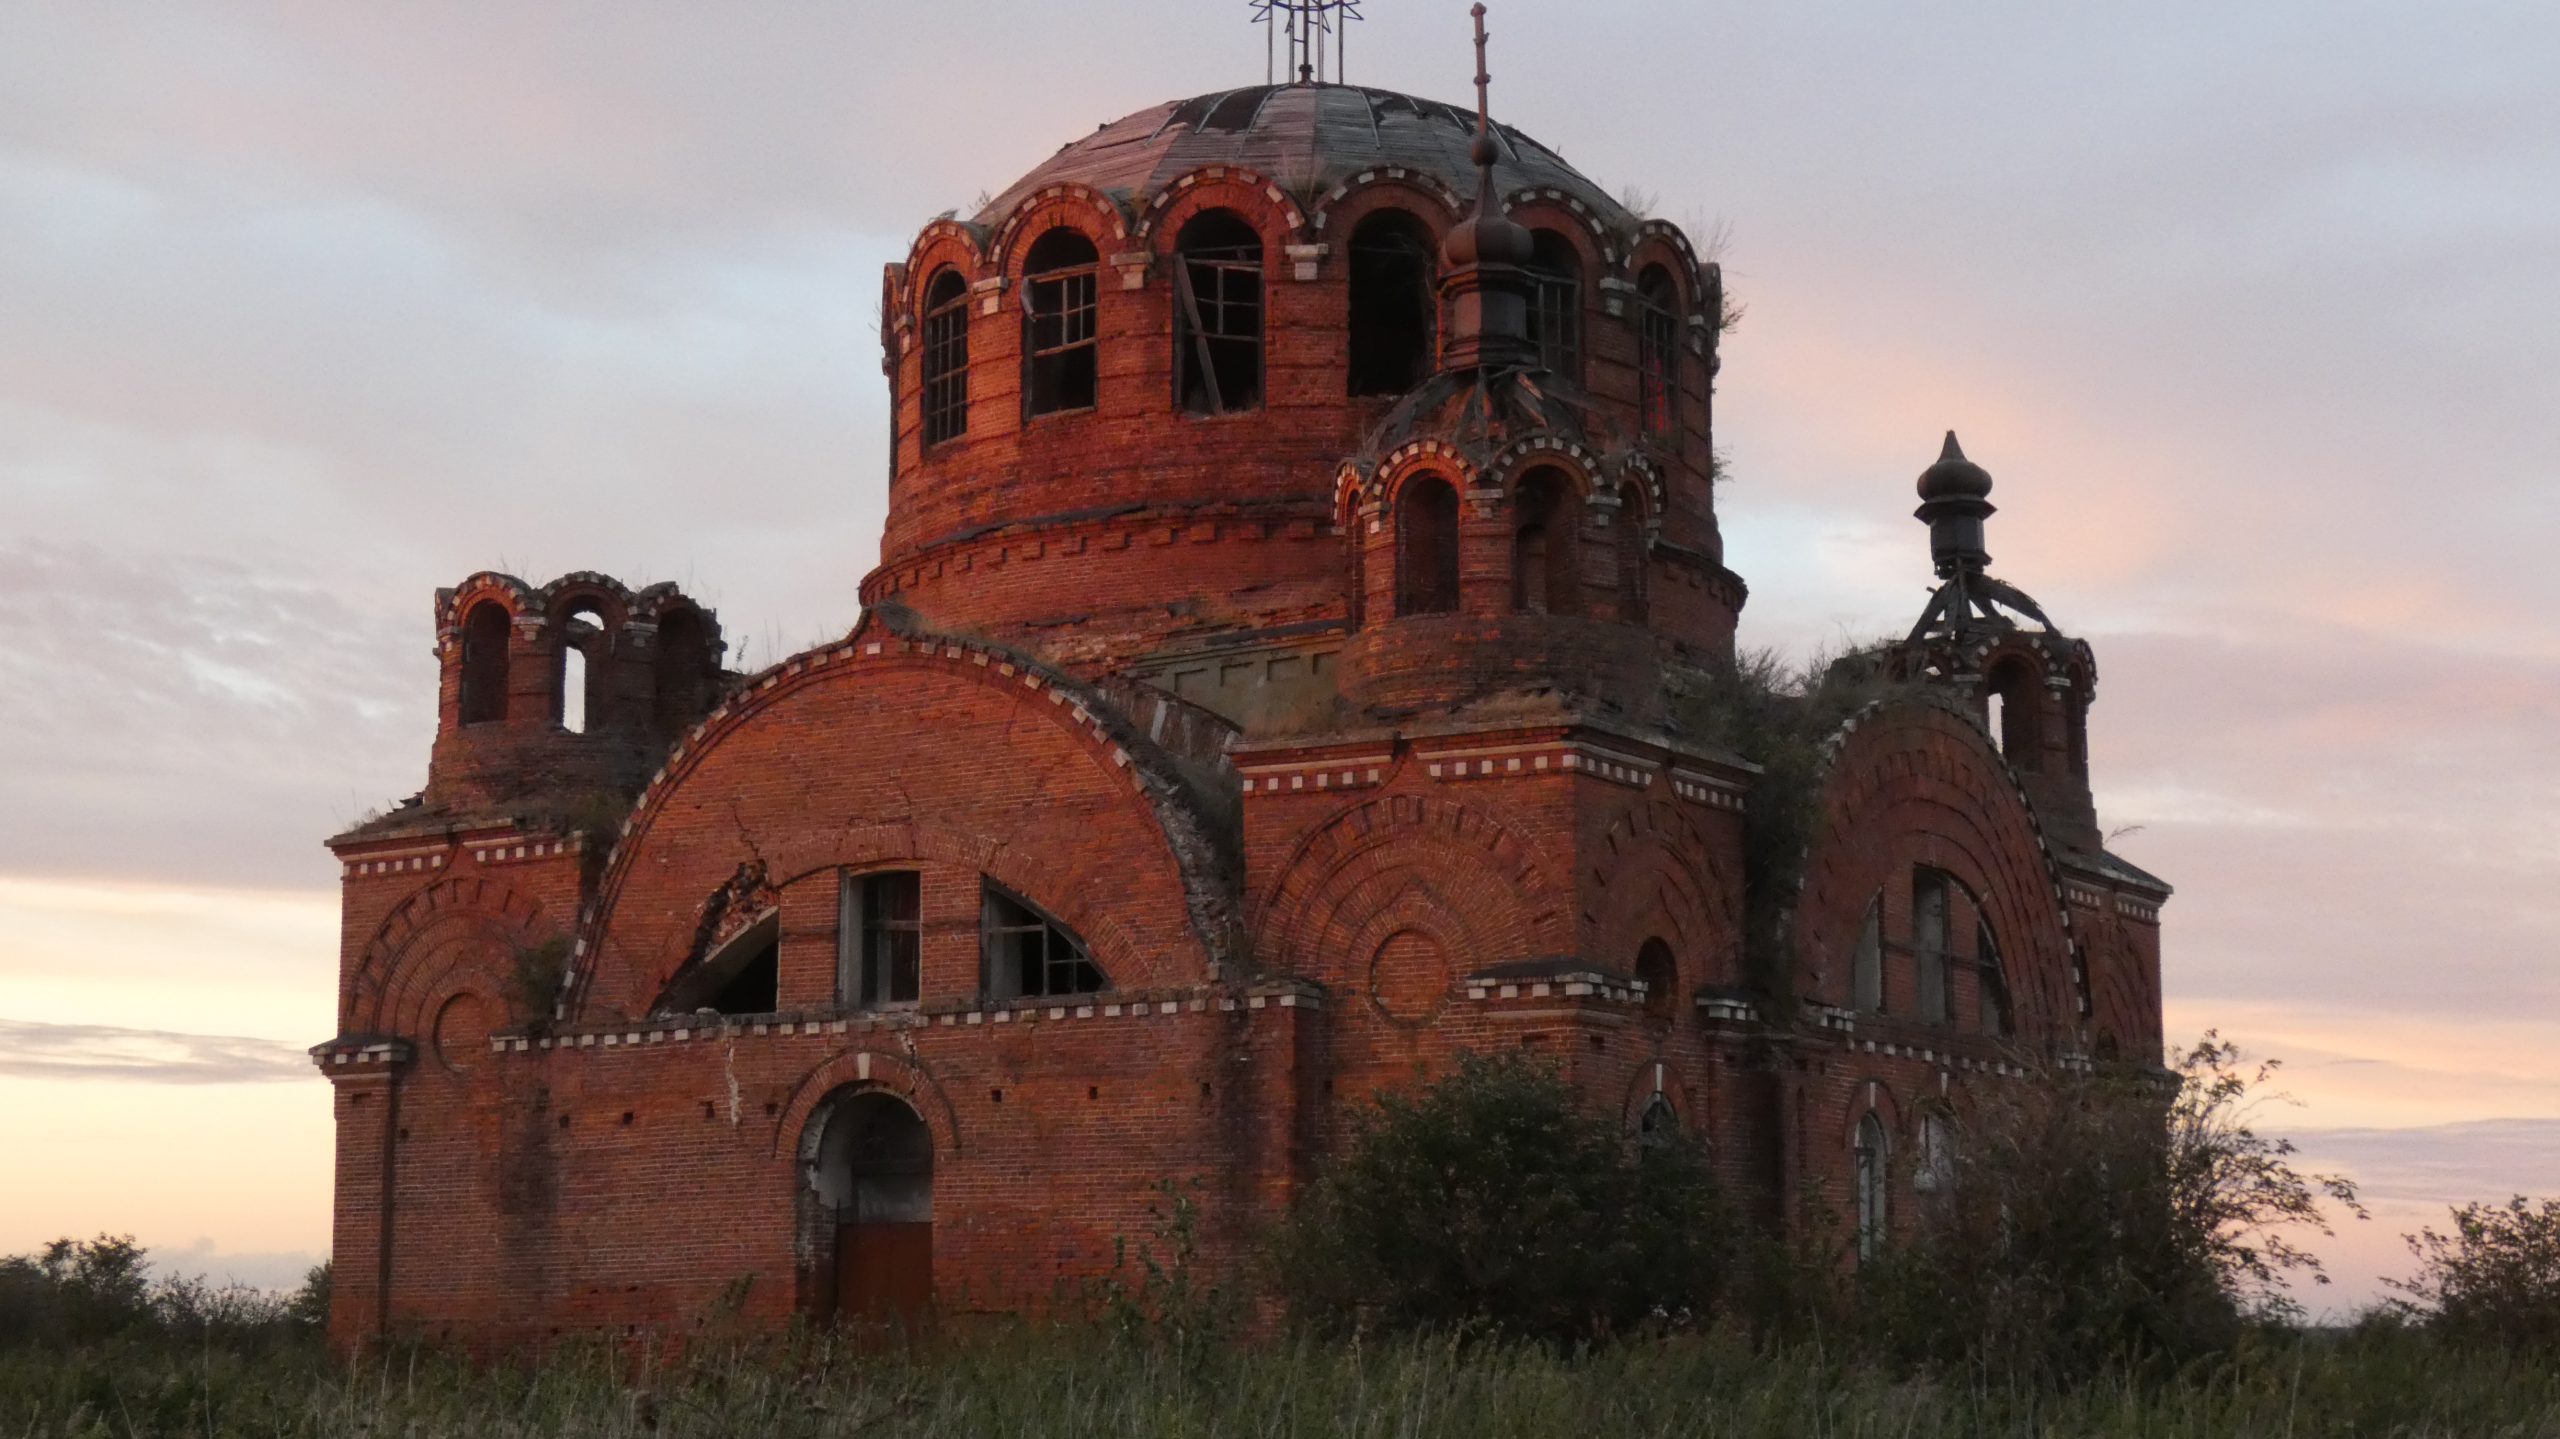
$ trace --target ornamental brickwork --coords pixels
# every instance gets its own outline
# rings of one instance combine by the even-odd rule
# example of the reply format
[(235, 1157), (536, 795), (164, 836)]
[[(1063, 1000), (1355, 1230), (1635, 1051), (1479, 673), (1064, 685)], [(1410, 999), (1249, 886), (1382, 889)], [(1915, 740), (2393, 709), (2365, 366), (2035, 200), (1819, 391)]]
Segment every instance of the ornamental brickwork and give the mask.
[(1707, 1142), (1726, 1181), (1774, 1216), (1819, 1193), (1860, 1232), (1893, 1223), (1936, 1114), (2040, 1064), (2157, 1050), (2159, 881), (2103, 850), (2086, 773), (2094, 657), (1986, 569), (1987, 477), (1950, 444), (1921, 484), (1944, 588), (1908, 639), (1866, 658), (1892, 683), (1826, 740), (1812, 778), (1792, 792), (1710, 722), (1746, 594), (1716, 527), (1713, 395), (1725, 309), (1721, 277), (1672, 226), (1633, 215), (1524, 133), (1415, 97), (1307, 80), (1151, 107), (1069, 146), (973, 217), (935, 220), (883, 278), (883, 362), (897, 420), (886, 535), (847, 635), (753, 675), (726, 670), (718, 618), (671, 587), (482, 574), (436, 596), (439, 726), (421, 793), (331, 841), (345, 873), (339, 1035), (312, 1052), (337, 1089), (336, 1341), (421, 1332), (491, 1347), (585, 1333), (681, 1340), (712, 1322), (1043, 1312), (1091, 1292), (1172, 1181), (1200, 1200), (1207, 1261), (1233, 1266), (1378, 1093), (1421, 1081), (1470, 1048), (1539, 1052), (1634, 1137), (1672, 1126)]

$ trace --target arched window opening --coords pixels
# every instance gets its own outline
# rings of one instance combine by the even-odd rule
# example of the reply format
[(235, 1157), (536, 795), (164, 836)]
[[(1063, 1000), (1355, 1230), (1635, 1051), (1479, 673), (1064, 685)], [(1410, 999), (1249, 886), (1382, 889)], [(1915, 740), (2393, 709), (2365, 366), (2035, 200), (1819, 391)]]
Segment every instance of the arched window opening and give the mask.
[(2004, 970), (1995, 935), (1986, 918), (1977, 923), (1976, 956), (1981, 1027), (1984, 1032), (1996, 1036), (2006, 1036), (2011, 1028), (2010, 998)]
[(654, 667), (653, 717), (661, 733), (678, 733), (699, 721), (710, 706), (714, 659), (708, 626), (701, 612), (687, 606), (662, 613), (658, 621)]
[(1648, 617), (1645, 565), (1647, 539), (1644, 500), (1641, 488), (1632, 483), (1620, 487), (1618, 511), (1612, 520), (1618, 601), (1622, 618), (1629, 623), (1644, 623)]
[(920, 999), (921, 940), (920, 877), (914, 870), (844, 875), (841, 882), (836, 985), (839, 1005), (874, 1010), (914, 1004)]
[(1635, 977), (1645, 986), (1644, 1005), (1648, 1017), (1658, 1020), (1668, 1020), (1676, 1013), (1678, 1001), (1677, 967), (1670, 946), (1660, 938), (1646, 940), (1640, 949), (1635, 964)]
[(1096, 404), (1098, 380), (1097, 304), (1100, 257), (1092, 241), (1074, 229), (1062, 227), (1047, 231), (1031, 248), (1025, 260), (1025, 299), (1026, 411), (1031, 416), (1091, 408)]
[(933, 1144), (930, 1130), (912, 1107), (890, 1094), (870, 1089), (830, 1101), (809, 1163), (810, 1185), (834, 1239), (827, 1309), (840, 1319), (913, 1326), (925, 1316), (932, 1292)]
[(1915, 1160), (1913, 1167), (1913, 1189), (1925, 1200), (1942, 1205), (1954, 1189), (1956, 1159), (1954, 1134), (1951, 1122), (1943, 1111), (1931, 1109), (1922, 1114), (1917, 1130)]
[(1399, 616), (1455, 612), (1458, 604), (1458, 501), (1452, 485), (1437, 476), (1421, 476), (1406, 483), (1398, 494), (1396, 520), (1397, 566), (1397, 612)]
[(1678, 431), (1679, 339), (1678, 290), (1668, 271), (1658, 265), (1647, 267), (1639, 277), (1638, 296), (1640, 413), (1646, 433), (1676, 438)]
[(1179, 403), (1186, 413), (1204, 416), (1238, 413), (1258, 408), (1262, 400), (1263, 252), (1261, 237), (1250, 224), (1232, 212), (1214, 209), (1192, 217), (1177, 235), (1174, 274), (1175, 334)]
[(1578, 382), (1582, 371), (1582, 257), (1572, 241), (1554, 230), (1535, 230), (1531, 270), (1536, 285), (1529, 314), (1531, 341), (1537, 346), (1543, 368), (1556, 375)]
[(460, 722), (467, 725), (502, 721), (506, 718), (509, 683), (509, 650), (513, 621), (506, 607), (492, 598), (475, 604), (465, 616), (462, 639)]
[(1404, 211), (1388, 209), (1371, 213), (1354, 228), (1349, 246), (1348, 391), (1352, 396), (1401, 395), (1418, 385), (1432, 370), (1437, 323), (1435, 263), (1437, 247), (1423, 223)]
[(670, 1013), (696, 1013), (708, 1010), (723, 1015), (743, 1016), (774, 1013), (779, 1007), (778, 963), (780, 926), (778, 913), (767, 913), (705, 958), (680, 984), (661, 1008)]
[(1881, 931), (1881, 897), (1880, 893), (1867, 908), (1851, 961), (1852, 1007), (1860, 1012), (1881, 1014), (1885, 1009), (1885, 1001)]
[(1677, 1113), (1665, 1094), (1656, 1091), (1648, 1100), (1639, 1115), (1637, 1126), (1637, 1138), (1640, 1147), (1651, 1148), (1667, 1145), (1679, 1136), (1680, 1128)]
[(1852, 1158), (1857, 1256), (1862, 1262), (1880, 1257), (1887, 1239), (1889, 1142), (1885, 1124), (1872, 1110), (1861, 1118), (1855, 1130)]
[(947, 267), (936, 274), (927, 288), (923, 329), (923, 443), (929, 447), (963, 435), (968, 425), (969, 315), (969, 287), (960, 273)]
[(1513, 557), (1513, 609), (1526, 613), (1575, 614), (1579, 608), (1579, 508), (1572, 488), (1563, 475), (1552, 469), (1540, 469), (1522, 478), (1516, 491)]
[(568, 732), (582, 734), (607, 717), (609, 698), (607, 692), (608, 667), (602, 662), (610, 655), (612, 638), (600, 609), (583, 603), (563, 617), (560, 644), (561, 673), (558, 694), (560, 723)]
[(1913, 926), (1912, 942), (1919, 1018), (1930, 1023), (1949, 1023), (1954, 1011), (1952, 988), (1953, 966), (1948, 950), (1950, 885), (1946, 874), (1924, 867), (1914, 873), (1912, 906)]
[(1011, 892), (987, 880), (982, 891), (982, 991), (991, 1000), (1098, 993), (1109, 987), (1101, 970), (1093, 963), (1082, 941), (1054, 919)]
[(2014, 655), (1994, 666), (1985, 681), (1990, 705), (1986, 718), (2001, 752), (2013, 767), (2023, 770), (2038, 769), (2041, 752), (2038, 682), (2032, 665)]

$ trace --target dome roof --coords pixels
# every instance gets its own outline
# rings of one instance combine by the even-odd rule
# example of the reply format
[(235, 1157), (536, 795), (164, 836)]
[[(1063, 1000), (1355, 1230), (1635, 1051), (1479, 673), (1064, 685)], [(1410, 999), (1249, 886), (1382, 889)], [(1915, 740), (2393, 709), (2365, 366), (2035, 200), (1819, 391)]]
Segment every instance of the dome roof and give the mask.
[[(1387, 91), (1334, 84), (1291, 84), (1224, 91), (1157, 105), (1107, 124), (1063, 149), (1000, 194), (974, 218), (982, 225), (999, 224), (1020, 202), (1049, 185), (1076, 181), (1123, 201), (1159, 192), (1183, 174), (1211, 164), (1250, 168), (1308, 202), (1363, 172), (1397, 166), (1434, 178), (1464, 199), (1474, 196), (1478, 175), (1469, 151), (1477, 126), (1473, 109)], [(1496, 123), (1495, 187), (1498, 197), (1531, 188), (1552, 188), (1580, 201), (1610, 229), (1631, 230), (1639, 219), (1552, 151), (1513, 128)]]

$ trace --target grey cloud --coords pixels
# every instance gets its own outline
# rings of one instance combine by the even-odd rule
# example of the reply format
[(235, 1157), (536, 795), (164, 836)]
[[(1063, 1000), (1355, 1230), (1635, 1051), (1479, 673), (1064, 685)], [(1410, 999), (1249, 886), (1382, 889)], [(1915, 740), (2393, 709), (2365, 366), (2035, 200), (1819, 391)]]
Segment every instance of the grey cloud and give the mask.
[(2333, 1166), (2352, 1175), (2369, 1201), (2440, 1205), (2475, 1201), (2499, 1203), (2513, 1195), (2560, 1196), (2560, 1119), (2504, 1118), (2413, 1128), (2355, 1128), (2295, 1131), (2302, 1158), (2315, 1166)]
[(317, 1077), (306, 1052), (273, 1040), (91, 1025), (45, 1023), (0, 1018), (0, 1075), (28, 1078), (194, 1085), (298, 1081)]

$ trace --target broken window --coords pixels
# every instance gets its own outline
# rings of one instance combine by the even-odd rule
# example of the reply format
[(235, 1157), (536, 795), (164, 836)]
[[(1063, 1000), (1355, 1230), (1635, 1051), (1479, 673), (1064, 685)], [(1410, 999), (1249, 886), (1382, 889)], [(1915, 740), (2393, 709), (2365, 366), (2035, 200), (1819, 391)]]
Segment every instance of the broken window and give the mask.
[(1913, 925), (1912, 940), (1916, 980), (1918, 1017), (1927, 1022), (1946, 1023), (1953, 1017), (1952, 977), (1954, 968), (1948, 950), (1949, 879), (1942, 872), (1924, 868), (1915, 872), (1912, 907)]
[(1860, 1012), (1882, 1013), (1885, 1008), (1880, 906), (1882, 897), (1878, 894), (1867, 908), (1851, 961), (1852, 1007)]
[(1104, 975), (1090, 958), (1083, 943), (1064, 926), (1018, 896), (988, 880), (982, 892), (982, 987), (987, 998), (999, 1001), (1023, 997), (1045, 997), (1097, 993), (1108, 987)]
[(1676, 1013), (1678, 983), (1676, 965), (1669, 945), (1655, 937), (1646, 941), (1640, 949), (1636, 961), (1636, 978), (1645, 986), (1644, 1003), (1648, 1016), (1657, 1019), (1668, 1019)]
[(1872, 1111), (1862, 1116), (1854, 1132), (1852, 1173), (1854, 1192), (1856, 1253), (1861, 1262), (1878, 1258), (1887, 1239), (1889, 1138), (1882, 1119)]
[(1025, 263), (1025, 298), (1026, 410), (1032, 416), (1090, 408), (1096, 404), (1098, 376), (1097, 310), (1099, 255), (1091, 240), (1073, 229), (1062, 227), (1048, 231), (1031, 247)]
[(1679, 1124), (1677, 1113), (1665, 1094), (1658, 1091), (1648, 1099), (1639, 1116), (1637, 1128), (1638, 1145), (1649, 1148), (1667, 1145), (1679, 1135)]
[(837, 987), (839, 1004), (867, 1010), (916, 1003), (920, 996), (921, 941), (920, 878), (915, 871), (894, 871), (843, 877), (840, 893)]
[(1437, 246), (1422, 222), (1404, 211), (1389, 209), (1371, 213), (1354, 228), (1349, 246), (1348, 323), (1348, 393), (1354, 396), (1401, 395), (1418, 385), (1432, 370), (1437, 321), (1435, 266)]
[(1458, 604), (1458, 505), (1454, 488), (1439, 476), (1425, 475), (1409, 480), (1398, 494), (1396, 522), (1397, 558), (1397, 612), (1399, 616), (1454, 612)]
[(1213, 209), (1191, 218), (1177, 235), (1174, 287), (1178, 401), (1184, 411), (1198, 416), (1237, 413), (1259, 408), (1262, 398), (1263, 251), (1260, 234), (1233, 212)]
[(1933, 1109), (1923, 1112), (1917, 1131), (1917, 1148), (1913, 1170), (1913, 1185), (1915, 1192), (1941, 1205), (1953, 1191), (1955, 1174), (1955, 1139), (1951, 1122), (1944, 1112)]
[(1646, 526), (1643, 495), (1639, 486), (1629, 483), (1619, 491), (1619, 508), (1613, 520), (1617, 588), (1621, 618), (1632, 623), (1643, 623), (1647, 618), (1645, 575)]
[(505, 606), (494, 600), (482, 600), (470, 609), (464, 621), (462, 639), (460, 723), (473, 724), (501, 721), (506, 717), (512, 620)]
[(1640, 410), (1644, 430), (1650, 434), (1678, 438), (1679, 344), (1678, 290), (1668, 271), (1658, 265), (1646, 267), (1639, 278), (1638, 295)]
[(1516, 491), (1513, 557), (1513, 609), (1525, 613), (1570, 615), (1578, 612), (1580, 531), (1574, 490), (1564, 474), (1544, 467), (1522, 478)]
[(1987, 1033), (1997, 1036), (2006, 1035), (2010, 1027), (2010, 1002), (2003, 966), (1993, 931), (1985, 918), (1977, 922), (1976, 955), (1981, 1028)]
[(1554, 374), (1578, 382), (1582, 369), (1581, 255), (1572, 242), (1559, 232), (1543, 229), (1535, 231), (1531, 268), (1535, 286), (1529, 313), (1530, 338), (1538, 350), (1542, 367)]
[(2033, 667), (2026, 659), (2013, 655), (1996, 664), (1986, 678), (1986, 719), (1996, 744), (2013, 767), (2028, 771), (2038, 767), (2041, 754), (2038, 695), (2040, 687)]
[(591, 604), (582, 604), (561, 618), (560, 672), (558, 692), (559, 722), (569, 733), (586, 733), (591, 726), (605, 718), (607, 709), (606, 670), (601, 662), (610, 649), (609, 636), (602, 613)]
[(965, 434), (968, 421), (968, 355), (969, 289), (959, 271), (947, 267), (936, 274), (927, 288), (924, 322), (923, 389), (923, 443), (929, 447)]

